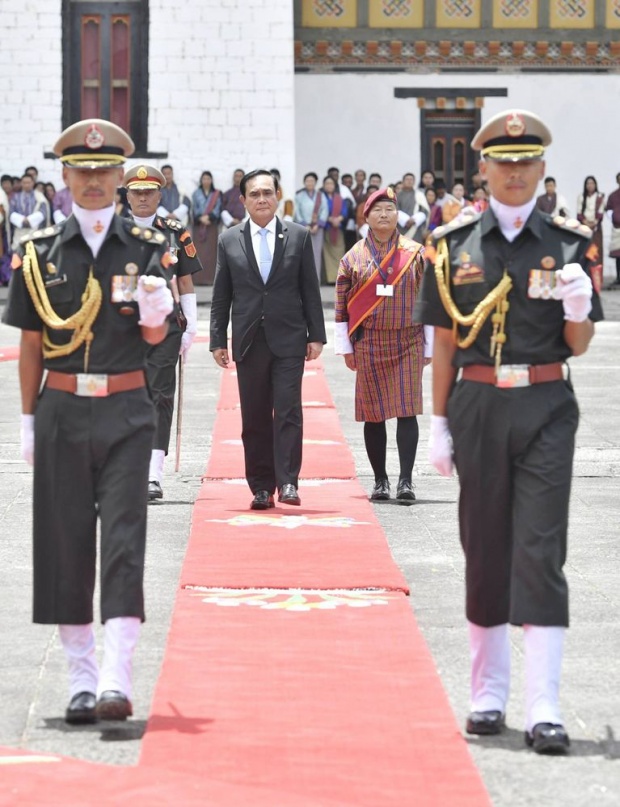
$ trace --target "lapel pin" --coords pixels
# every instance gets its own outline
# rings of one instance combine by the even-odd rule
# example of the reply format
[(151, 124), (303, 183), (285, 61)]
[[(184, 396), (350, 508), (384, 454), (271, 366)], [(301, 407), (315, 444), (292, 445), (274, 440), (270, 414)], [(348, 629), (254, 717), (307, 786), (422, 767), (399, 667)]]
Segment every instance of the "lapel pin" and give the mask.
[(283, 237), (284, 237), (282, 233), (281, 233), (277, 236), (281, 239), (283, 239)]

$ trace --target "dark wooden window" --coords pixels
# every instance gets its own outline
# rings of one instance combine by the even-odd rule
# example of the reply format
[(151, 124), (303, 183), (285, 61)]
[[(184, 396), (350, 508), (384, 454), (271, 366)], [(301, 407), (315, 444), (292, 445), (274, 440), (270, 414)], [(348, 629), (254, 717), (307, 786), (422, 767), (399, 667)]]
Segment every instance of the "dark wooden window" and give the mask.
[(421, 166), (428, 167), (435, 173), (436, 177), (444, 180), (449, 191), (456, 182), (462, 182), (467, 188), (471, 175), (477, 166), (477, 156), (471, 149), (469, 145), (479, 125), (479, 112), (475, 110), (443, 110), (423, 109), (421, 115)]
[(148, 0), (126, 0), (122, 2), (95, 2), (87, 0), (63, 0), (63, 128), (83, 118), (98, 117), (115, 122), (130, 134), (136, 145), (136, 154), (146, 155), (148, 110)]

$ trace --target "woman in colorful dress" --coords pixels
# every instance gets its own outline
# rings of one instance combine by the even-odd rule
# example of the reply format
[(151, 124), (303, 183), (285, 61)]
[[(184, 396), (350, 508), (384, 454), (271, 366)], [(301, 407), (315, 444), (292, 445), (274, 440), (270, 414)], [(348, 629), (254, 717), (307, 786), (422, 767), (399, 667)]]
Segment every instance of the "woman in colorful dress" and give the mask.
[(194, 283), (198, 285), (212, 285), (214, 279), (217, 255), (217, 243), (222, 204), (220, 191), (214, 188), (212, 175), (210, 171), (203, 171), (201, 175), (199, 185), (192, 195), (193, 229), (193, 238), (203, 270), (193, 277)]
[(577, 203), (577, 218), (581, 223), (585, 223), (593, 231), (592, 243), (596, 245), (598, 251), (599, 259), (602, 254), (603, 243), (602, 236), (602, 221), (605, 210), (605, 198), (604, 194), (599, 192), (597, 182), (594, 176), (587, 176), (584, 182), (583, 193), (579, 195)]
[(333, 177), (325, 176), (322, 190), (327, 202), (328, 210), (328, 216), (325, 231), (323, 250), (323, 258), (325, 270), (325, 279), (328, 284), (334, 285), (338, 272), (339, 263), (345, 252), (345, 246), (343, 230), (348, 217), (349, 207), (349, 201), (336, 192), (336, 185)]
[(432, 355), (432, 330), (413, 323), (413, 308), (421, 282), (424, 265), (421, 245), (400, 235), (397, 228), (398, 211), (394, 192), (390, 187), (371, 193), (364, 206), (364, 215), (369, 228), (367, 237), (357, 243), (341, 260), (336, 284), (335, 327), (335, 353), (343, 355), (347, 367), (357, 372), (355, 396), (355, 420), (364, 423), (364, 437), (367, 454), (376, 480), (369, 499), (378, 501), (390, 499), (391, 491), (386, 464), (387, 433), (385, 420), (397, 418), (396, 437), (400, 467), (396, 498), (403, 502), (415, 502), (412, 476), (419, 436), (417, 416), (422, 413), (422, 371)]

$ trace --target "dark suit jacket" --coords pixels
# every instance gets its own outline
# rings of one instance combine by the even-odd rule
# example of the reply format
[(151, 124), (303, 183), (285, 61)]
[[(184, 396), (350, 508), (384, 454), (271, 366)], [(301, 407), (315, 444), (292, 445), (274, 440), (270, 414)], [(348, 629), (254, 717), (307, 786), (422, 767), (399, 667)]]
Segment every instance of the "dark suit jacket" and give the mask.
[(303, 227), (294, 223), (282, 222), (278, 219), (276, 225), (275, 247), (271, 271), (266, 284), (262, 280), (251, 241), (251, 231), (249, 221), (235, 226), (221, 234), (218, 241), (217, 264), (212, 297), (210, 335), (210, 351), (227, 347), (227, 330), (232, 306), (232, 351), (235, 362), (242, 361), (262, 321), (267, 342), (273, 354), (279, 357), (304, 356), (308, 342), (327, 342), (321, 299), (309, 231)]

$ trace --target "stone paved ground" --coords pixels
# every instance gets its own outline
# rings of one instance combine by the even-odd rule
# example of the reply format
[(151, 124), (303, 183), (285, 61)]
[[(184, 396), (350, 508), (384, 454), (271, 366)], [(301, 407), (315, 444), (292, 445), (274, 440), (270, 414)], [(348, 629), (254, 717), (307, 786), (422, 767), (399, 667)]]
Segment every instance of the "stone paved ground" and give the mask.
[[(565, 759), (539, 758), (524, 749), (522, 737), (523, 710), (522, 645), (518, 629), (513, 634), (514, 681), (508, 716), (508, 730), (501, 738), (467, 740), (496, 807), (540, 804), (568, 807), (620, 804), (620, 599), (619, 540), (620, 414), (616, 401), (620, 387), (620, 291), (603, 293), (608, 321), (599, 324), (590, 353), (572, 362), (573, 377), (582, 411), (577, 447), (567, 572), (571, 587), (572, 627), (568, 635), (562, 691), (565, 720), (573, 740), (573, 754)], [(61, 720), (66, 700), (66, 673), (54, 627), (30, 625), (30, 504), (31, 472), (19, 459), (19, 400), (15, 362), (0, 362), (0, 530), (0, 698), (3, 705), (0, 744), (118, 764), (135, 764), (161, 658), (174, 595), (189, 530), (191, 507), (208, 457), (220, 375), (203, 343), (194, 346), (186, 373), (185, 434), (181, 472), (176, 476), (168, 463), (164, 502), (150, 507), (146, 586), (148, 617), (135, 659), (135, 719), (117, 728), (71, 729)], [(468, 659), (463, 615), (463, 564), (456, 529), (457, 482), (440, 478), (427, 463), (428, 416), (422, 416), (419, 454), (415, 472), (418, 500), (414, 506), (376, 505), (376, 510), (396, 559), (411, 585), (411, 603), (460, 724), (468, 710)], [(329, 344), (323, 357), (332, 392), (361, 479), (370, 489), (371, 479), (363, 445), (361, 425), (353, 421), (353, 377)], [(200, 289), (200, 334), (208, 333), (209, 289)], [(0, 325), (0, 346), (18, 343), (18, 332)], [(389, 428), (389, 468), (398, 473), (393, 429)], [(333, 289), (323, 289), (330, 339)], [(429, 412), (430, 372), (425, 381), (425, 404)]]

